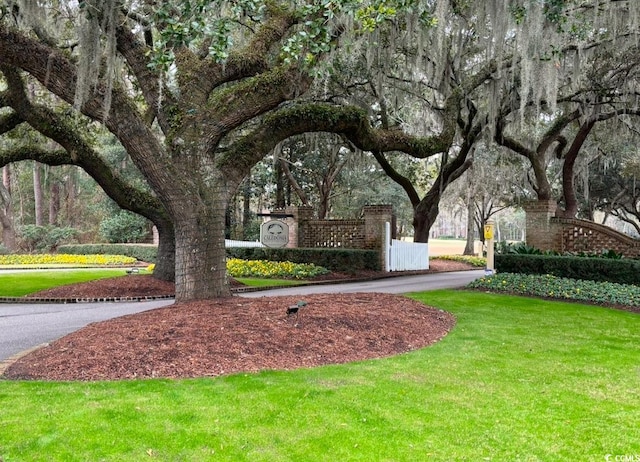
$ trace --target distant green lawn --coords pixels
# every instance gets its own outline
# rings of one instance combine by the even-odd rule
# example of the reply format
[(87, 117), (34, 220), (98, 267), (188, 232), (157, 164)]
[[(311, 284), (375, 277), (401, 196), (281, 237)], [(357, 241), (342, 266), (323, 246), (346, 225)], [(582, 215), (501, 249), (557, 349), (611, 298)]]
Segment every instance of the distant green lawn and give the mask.
[(56, 270), (33, 270), (21, 272), (10, 272), (0, 271), (0, 297), (18, 297), (54, 287), (93, 280), (126, 275), (126, 269), (58, 269)]
[(29, 461), (432, 461), (606, 461), (605, 455), (635, 457), (640, 454), (640, 315), (598, 307), (476, 292), (445, 290), (413, 294), (416, 299), (454, 313), (458, 323), (451, 333), (436, 345), (396, 357), (293, 371), (276, 371), (192, 380), (155, 380), (82, 383), (0, 382), (0, 461)]
[[(127, 275), (125, 269), (75, 269), (38, 270), (18, 272), (6, 272), (0, 271), (0, 297), (19, 297), (43, 290), (63, 285), (84, 282), (99, 279)], [(249, 287), (280, 287), (300, 285), (306, 281), (283, 279), (245, 278), (235, 278)]]

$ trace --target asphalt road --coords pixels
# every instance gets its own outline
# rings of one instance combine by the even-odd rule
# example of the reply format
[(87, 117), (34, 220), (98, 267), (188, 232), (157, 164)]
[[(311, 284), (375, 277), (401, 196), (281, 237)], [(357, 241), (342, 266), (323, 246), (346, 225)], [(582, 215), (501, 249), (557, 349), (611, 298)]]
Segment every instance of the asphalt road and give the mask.
[[(148, 310), (172, 304), (174, 300), (160, 300), (147, 302), (127, 302), (64, 304), (8, 304), (0, 303), (0, 362), (24, 351), (54, 340), (94, 322)], [(483, 270), (431, 274), (416, 276), (395, 277), (371, 281), (286, 288), (244, 293), (240, 296), (253, 297), (287, 295), (302, 295), (314, 293), (339, 293), (370, 292), (403, 293), (436, 289), (461, 287), (484, 274)]]
[(339, 284), (292, 287), (243, 294), (243, 296), (251, 297), (289, 295), (301, 295), (317, 293), (343, 293), (366, 292), (403, 293), (450, 288), (462, 287), (474, 280), (484, 275), (484, 270), (475, 270), (455, 272), (436, 273), (414, 276), (405, 276), (386, 278), (377, 280)]

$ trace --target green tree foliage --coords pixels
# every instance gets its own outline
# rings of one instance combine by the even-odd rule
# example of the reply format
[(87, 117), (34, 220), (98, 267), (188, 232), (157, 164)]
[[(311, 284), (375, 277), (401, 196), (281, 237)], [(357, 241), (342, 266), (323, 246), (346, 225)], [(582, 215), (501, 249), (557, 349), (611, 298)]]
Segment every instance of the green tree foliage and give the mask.
[(126, 211), (119, 211), (119, 212), (104, 219), (100, 224), (100, 235), (110, 243), (139, 243), (149, 238), (149, 225), (147, 220), (140, 216)]
[(34, 225), (22, 225), (19, 230), (19, 235), (21, 243), (21, 247), (28, 252), (52, 252), (56, 250), (58, 246), (73, 242), (78, 233), (77, 229), (66, 227), (62, 228), (51, 225), (40, 226)]

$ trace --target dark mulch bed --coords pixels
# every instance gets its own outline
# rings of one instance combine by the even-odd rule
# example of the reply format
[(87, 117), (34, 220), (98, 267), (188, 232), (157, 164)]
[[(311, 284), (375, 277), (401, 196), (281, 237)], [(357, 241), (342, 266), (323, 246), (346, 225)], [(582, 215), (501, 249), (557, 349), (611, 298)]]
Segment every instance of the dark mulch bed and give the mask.
[[(287, 308), (297, 303), (300, 298), (288, 297), (266, 297), (251, 299), (238, 297), (209, 301), (184, 303), (90, 325), (19, 359), (6, 370), (3, 377), (13, 379), (74, 380), (100, 380), (163, 377), (202, 377), (268, 369), (292, 369), (390, 356), (430, 345), (445, 336), (456, 322), (452, 315), (401, 296), (384, 294), (305, 295), (306, 306), (300, 308), (297, 315), (286, 315)], [(130, 275), (55, 288), (29, 295), (40, 298), (125, 298), (174, 295), (174, 284), (144, 275)], [(360, 272), (355, 274), (333, 273), (316, 280), (348, 280), (389, 276), (379, 272)], [(454, 261), (432, 260), (430, 272), (452, 271), (470, 269), (469, 265)], [(232, 288), (241, 285), (232, 281)]]
[(307, 305), (300, 308), (297, 314), (286, 315), (287, 308), (296, 304), (300, 299), (295, 297), (231, 298), (185, 303), (92, 324), (20, 359), (7, 369), (3, 377), (12, 379), (79, 380), (133, 379), (157, 377), (202, 377), (268, 369), (293, 369), (390, 356), (430, 345), (445, 336), (455, 323), (453, 315), (401, 296), (376, 293), (313, 295), (303, 297)]

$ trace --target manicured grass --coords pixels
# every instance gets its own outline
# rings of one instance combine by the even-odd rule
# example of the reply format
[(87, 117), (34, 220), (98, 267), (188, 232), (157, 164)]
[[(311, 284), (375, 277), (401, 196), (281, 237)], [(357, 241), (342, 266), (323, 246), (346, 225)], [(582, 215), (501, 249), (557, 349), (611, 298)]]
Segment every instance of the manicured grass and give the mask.
[(90, 460), (119, 461), (159, 460), (164, 461), (425, 461), (548, 461), (605, 460), (605, 454), (635, 456), (640, 452), (640, 315), (598, 307), (483, 293), (447, 290), (413, 294), (416, 299), (455, 313), (459, 324), (437, 345), (395, 357), (305, 370), (244, 374), (212, 379), (78, 383), (0, 382), (0, 458), (5, 462)]
[(0, 271), (0, 297), (18, 297), (33, 293), (42, 290), (63, 285), (89, 281), (92, 280), (126, 275), (126, 269), (74, 269), (64, 270), (39, 271), (9, 272), (4, 272)]

